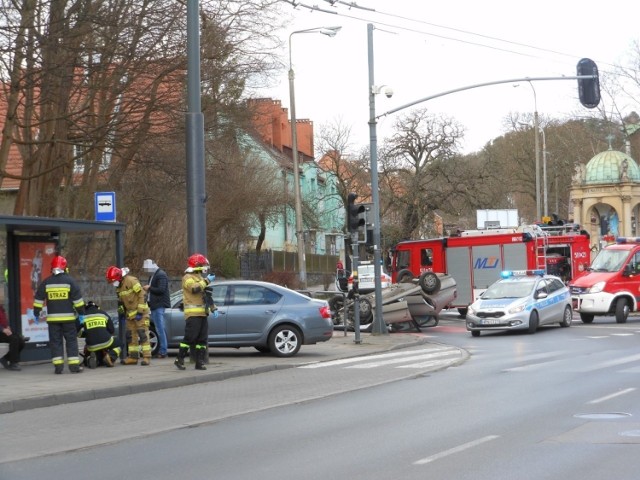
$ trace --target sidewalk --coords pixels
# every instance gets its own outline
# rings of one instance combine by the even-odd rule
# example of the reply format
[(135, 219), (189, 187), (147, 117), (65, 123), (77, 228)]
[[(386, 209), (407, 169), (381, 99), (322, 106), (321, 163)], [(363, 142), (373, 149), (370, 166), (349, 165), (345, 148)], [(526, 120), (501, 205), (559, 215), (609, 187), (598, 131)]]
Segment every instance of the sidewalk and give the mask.
[(197, 371), (191, 365), (183, 372), (173, 366), (174, 356), (163, 359), (153, 359), (150, 366), (126, 366), (119, 364), (112, 368), (100, 367), (93, 370), (86, 368), (82, 374), (70, 374), (66, 366), (63, 375), (54, 375), (51, 363), (33, 363), (22, 364), (22, 372), (12, 372), (0, 368), (0, 414), (68, 403), (119, 396), (214, 381), (300, 366), (306, 364), (370, 354), (429, 343), (425, 337), (414, 333), (394, 333), (386, 335), (376, 335), (361, 333), (361, 342), (356, 345), (354, 332), (335, 331), (332, 340), (314, 345), (303, 345), (298, 355), (292, 358), (280, 358), (258, 352), (252, 348), (233, 349), (225, 348), (211, 348), (207, 371)]

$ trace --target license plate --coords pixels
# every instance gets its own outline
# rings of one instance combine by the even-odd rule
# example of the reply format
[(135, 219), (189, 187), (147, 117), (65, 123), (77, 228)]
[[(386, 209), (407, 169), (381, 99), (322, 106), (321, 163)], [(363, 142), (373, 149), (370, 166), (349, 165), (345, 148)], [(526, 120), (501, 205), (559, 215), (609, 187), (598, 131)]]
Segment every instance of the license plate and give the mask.
[(497, 325), (501, 323), (502, 322), (498, 319), (483, 319), (481, 323), (483, 325)]

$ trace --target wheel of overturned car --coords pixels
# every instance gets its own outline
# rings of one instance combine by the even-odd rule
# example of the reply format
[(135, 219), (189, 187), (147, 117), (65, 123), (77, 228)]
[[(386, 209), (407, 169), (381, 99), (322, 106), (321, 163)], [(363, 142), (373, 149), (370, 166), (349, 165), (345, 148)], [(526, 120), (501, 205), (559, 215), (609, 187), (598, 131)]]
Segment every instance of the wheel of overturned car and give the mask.
[(592, 323), (594, 319), (594, 314), (580, 313), (580, 317), (582, 322), (586, 324), (590, 324)]
[(300, 330), (296, 327), (292, 325), (278, 325), (270, 333), (268, 342), (270, 351), (276, 356), (281, 357), (290, 357), (296, 355), (300, 349), (302, 342), (302, 336)]
[(625, 298), (619, 298), (616, 303), (615, 313), (616, 323), (626, 323), (629, 312), (630, 311), (629, 304)]
[(414, 276), (412, 272), (411, 271), (407, 269), (403, 269), (398, 272), (397, 277), (397, 283), (409, 283), (413, 280)]
[(537, 330), (539, 325), (539, 319), (537, 311), (533, 311), (530, 316), (529, 320), (529, 324), (527, 332), (530, 334), (534, 334)]
[(560, 326), (563, 327), (570, 327), (572, 322), (573, 311), (572, 311), (571, 307), (567, 305), (563, 313), (563, 317), (561, 323), (560, 321)]
[(328, 303), (331, 311), (332, 319), (334, 325), (338, 325), (342, 323), (343, 319), (340, 313), (344, 306), (344, 297), (341, 295), (335, 295), (330, 299)]
[(366, 324), (371, 323), (373, 318), (372, 305), (369, 299), (364, 297), (360, 297), (359, 300), (360, 324)]
[(424, 293), (429, 294), (435, 294), (440, 290), (441, 284), (440, 280), (436, 274), (432, 272), (423, 272), (419, 278), (418, 283)]

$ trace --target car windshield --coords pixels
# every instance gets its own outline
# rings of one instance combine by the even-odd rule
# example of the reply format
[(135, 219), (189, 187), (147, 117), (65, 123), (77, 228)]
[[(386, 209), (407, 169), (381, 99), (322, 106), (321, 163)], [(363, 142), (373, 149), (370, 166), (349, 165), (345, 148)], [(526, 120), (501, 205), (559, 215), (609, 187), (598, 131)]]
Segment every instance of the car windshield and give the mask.
[(593, 271), (604, 272), (614, 272), (619, 271), (629, 254), (629, 251), (625, 250), (604, 249), (599, 253), (593, 262), (590, 269)]
[(530, 295), (536, 283), (535, 279), (523, 279), (525, 280), (513, 281), (503, 281), (495, 283), (488, 288), (482, 296), (482, 300), (512, 298), (521, 298)]

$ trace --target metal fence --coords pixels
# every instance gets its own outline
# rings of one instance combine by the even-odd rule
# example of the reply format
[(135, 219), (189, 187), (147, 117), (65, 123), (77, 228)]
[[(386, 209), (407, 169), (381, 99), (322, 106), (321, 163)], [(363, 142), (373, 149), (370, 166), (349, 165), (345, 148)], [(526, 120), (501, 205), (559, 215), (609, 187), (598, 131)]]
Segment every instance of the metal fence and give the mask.
[[(258, 254), (254, 252), (249, 252), (241, 255), (240, 260), (240, 274), (243, 279), (252, 279), (256, 280), (261, 279), (267, 274), (273, 272), (294, 272), (298, 271), (298, 261), (296, 252), (287, 252), (267, 250)], [(325, 275), (335, 275), (336, 265), (339, 257), (335, 255), (306, 254), (306, 267), (309, 283), (323, 283)]]

